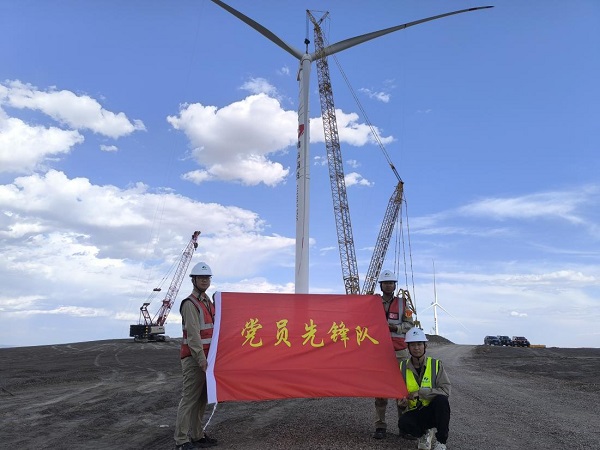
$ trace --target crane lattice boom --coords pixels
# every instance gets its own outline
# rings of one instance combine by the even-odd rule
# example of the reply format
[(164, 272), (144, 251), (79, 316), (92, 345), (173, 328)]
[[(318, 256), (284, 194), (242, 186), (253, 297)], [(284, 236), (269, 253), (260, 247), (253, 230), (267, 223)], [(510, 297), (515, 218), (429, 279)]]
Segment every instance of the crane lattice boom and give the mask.
[(172, 281), (161, 307), (155, 316), (153, 323), (159, 326), (163, 326), (180, 289), (184, 276), (191, 261), (194, 251), (198, 246), (197, 241), (200, 231), (195, 231), (190, 241), (184, 250), (176, 270)]
[(400, 179), (389, 201), (376, 243), (375, 247), (362, 289), (362, 294), (372, 294), (374, 293), (378, 277), (383, 265), (393, 230), (402, 204), (403, 194), (403, 183)]
[(346, 188), (336, 117), (335, 108), (327, 58), (324, 54), (324, 41), (320, 24), (327, 15), (326, 13), (318, 22), (311, 13), (306, 11), (314, 27), (315, 50), (321, 108), (325, 139), (334, 210), (334, 214), (344, 283), (347, 294), (358, 294), (360, 290), (358, 272)]
[[(135, 338), (136, 341), (145, 341), (149, 340), (164, 341), (165, 323), (180, 289), (184, 277), (193, 255), (194, 251), (198, 247), (197, 240), (201, 231), (195, 231), (191, 239), (184, 250), (178, 264), (172, 281), (160, 308), (152, 320), (147, 309), (149, 302), (144, 302), (140, 310), (141, 317), (138, 324), (130, 326), (130, 336)], [(154, 289), (156, 291), (161, 289)]]

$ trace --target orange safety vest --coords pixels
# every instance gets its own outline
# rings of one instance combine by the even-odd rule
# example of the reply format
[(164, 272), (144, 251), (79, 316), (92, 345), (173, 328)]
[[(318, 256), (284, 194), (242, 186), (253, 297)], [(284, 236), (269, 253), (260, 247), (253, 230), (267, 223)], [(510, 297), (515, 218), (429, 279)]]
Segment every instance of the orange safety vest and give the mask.
[[(399, 304), (399, 297), (394, 297), (386, 313), (386, 318), (389, 324), (400, 325), (402, 322), (402, 318), (405, 312), (406, 306), (405, 299), (402, 299), (402, 309), (400, 309)], [(400, 334), (395, 332), (390, 332), (395, 352), (396, 351), (403, 350), (407, 348), (407, 344), (405, 342), (405, 333)]]
[[(205, 302), (200, 301), (193, 295), (191, 295), (180, 304), (180, 314), (181, 312), (181, 306), (187, 300), (191, 301), (198, 310), (200, 327), (199, 332), (200, 338), (206, 358), (207, 357), (212, 339), (214, 324), (215, 307), (213, 303), (209, 301), (209, 307), (206, 306)], [(183, 337), (180, 352), (180, 358), (182, 359), (191, 356), (191, 351), (188, 344), (186, 326), (184, 321), (182, 320)]]

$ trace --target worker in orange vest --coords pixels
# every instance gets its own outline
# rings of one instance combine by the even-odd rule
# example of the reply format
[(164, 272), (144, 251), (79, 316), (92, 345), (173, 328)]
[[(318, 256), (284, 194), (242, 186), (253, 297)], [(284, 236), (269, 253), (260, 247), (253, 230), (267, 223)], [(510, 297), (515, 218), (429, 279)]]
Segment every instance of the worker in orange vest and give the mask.
[[(414, 326), (412, 315), (412, 311), (408, 306), (404, 297), (400, 298), (395, 295), (397, 279), (396, 275), (393, 271), (386, 269), (381, 272), (378, 280), (380, 284), (382, 303), (386, 317), (396, 357), (398, 363), (408, 357), (407, 347), (405, 341), (405, 333)], [(373, 434), (373, 438), (378, 439), (382, 439), (386, 437), (386, 411), (388, 403), (388, 399), (384, 398), (375, 398), (375, 405), (376, 418), (375, 425), (376, 430)], [(401, 415), (402, 410), (398, 407), (398, 414)]]
[(217, 440), (208, 436), (204, 433), (202, 421), (207, 404), (207, 391), (206, 380), (207, 358), (212, 338), (214, 324), (215, 306), (206, 293), (211, 283), (212, 271), (206, 262), (199, 262), (192, 269), (190, 273), (193, 290), (191, 294), (181, 302), (180, 309), (182, 320), (183, 337), (180, 352), (183, 380), (182, 396), (179, 404), (174, 437), (177, 450), (188, 450), (211, 447), (217, 445)]

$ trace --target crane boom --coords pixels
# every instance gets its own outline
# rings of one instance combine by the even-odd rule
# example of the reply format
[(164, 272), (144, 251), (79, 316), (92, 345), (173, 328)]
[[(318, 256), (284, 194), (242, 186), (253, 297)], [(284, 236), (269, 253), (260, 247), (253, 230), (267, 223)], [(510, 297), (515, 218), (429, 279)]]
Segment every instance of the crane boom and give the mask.
[(359, 294), (360, 289), (358, 271), (353, 238), (345, 181), (333, 95), (329, 72), (327, 57), (324, 51), (324, 40), (320, 24), (328, 13), (318, 20), (307, 9), (307, 14), (314, 26), (315, 51), (321, 108), (331, 187), (337, 236), (341, 262), (344, 285), (347, 294)]
[(374, 293), (378, 277), (383, 265), (391, 237), (402, 204), (403, 194), (403, 182), (399, 179), (398, 183), (389, 201), (376, 243), (375, 247), (362, 289), (362, 294), (372, 294)]
[(157, 325), (162, 327), (165, 323), (168, 315), (176, 298), (182, 283), (184, 276), (191, 261), (194, 251), (198, 246), (197, 241), (200, 231), (195, 231), (193, 234), (191, 239), (184, 250), (176, 270), (172, 281), (161, 307), (155, 316), (153, 322)]
[(130, 326), (130, 336), (135, 338), (136, 341), (145, 341), (149, 340), (164, 341), (165, 323), (173, 305), (194, 252), (198, 245), (197, 240), (201, 232), (195, 231), (183, 252), (176, 269), (174, 276), (160, 308), (152, 320), (147, 309), (149, 302), (144, 302), (140, 310), (140, 319), (138, 324)]

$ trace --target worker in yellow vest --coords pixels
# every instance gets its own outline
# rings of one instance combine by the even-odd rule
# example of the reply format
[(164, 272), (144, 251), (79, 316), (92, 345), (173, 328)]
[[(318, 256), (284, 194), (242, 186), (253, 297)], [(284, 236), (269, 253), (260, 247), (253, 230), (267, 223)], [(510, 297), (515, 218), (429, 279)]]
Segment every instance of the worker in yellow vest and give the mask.
[(448, 398), (450, 394), (451, 386), (448, 376), (440, 360), (425, 356), (428, 340), (425, 334), (420, 328), (414, 327), (407, 332), (405, 337), (410, 357), (400, 363), (400, 369), (406, 384), (408, 396), (398, 401), (398, 406), (404, 408), (404, 412), (399, 418), (398, 424), (401, 438), (413, 439), (418, 438), (418, 450), (430, 450), (435, 429), (436, 444), (433, 450), (445, 450), (449, 432), (450, 408)]

